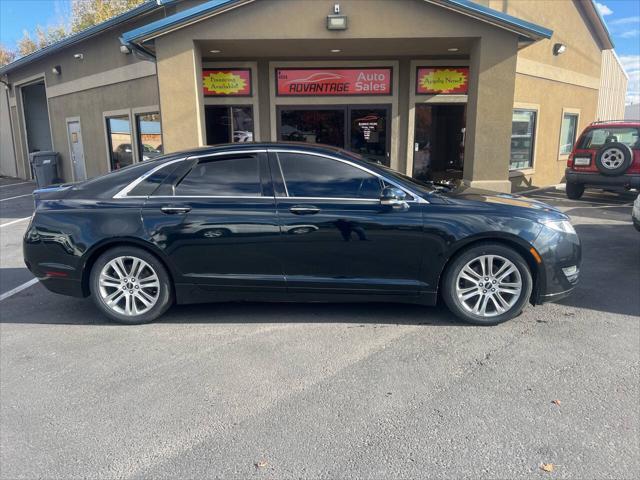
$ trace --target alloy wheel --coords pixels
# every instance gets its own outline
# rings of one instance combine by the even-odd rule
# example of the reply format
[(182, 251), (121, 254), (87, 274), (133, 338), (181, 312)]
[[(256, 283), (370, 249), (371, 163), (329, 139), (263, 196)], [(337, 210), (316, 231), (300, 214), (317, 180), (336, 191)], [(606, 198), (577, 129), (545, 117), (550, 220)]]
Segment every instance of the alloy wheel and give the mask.
[(123, 315), (134, 316), (144, 314), (153, 308), (158, 301), (160, 294), (160, 283), (158, 275), (148, 263), (141, 259), (134, 256), (120, 256), (109, 261), (102, 269), (98, 280), (101, 299), (105, 305), (115, 312)]
[(471, 260), (461, 269), (456, 279), (456, 295), (464, 309), (475, 315), (483, 317), (494, 317), (508, 312), (518, 301), (522, 293), (522, 280), (520, 272), (513, 262), (499, 255), (482, 255)]

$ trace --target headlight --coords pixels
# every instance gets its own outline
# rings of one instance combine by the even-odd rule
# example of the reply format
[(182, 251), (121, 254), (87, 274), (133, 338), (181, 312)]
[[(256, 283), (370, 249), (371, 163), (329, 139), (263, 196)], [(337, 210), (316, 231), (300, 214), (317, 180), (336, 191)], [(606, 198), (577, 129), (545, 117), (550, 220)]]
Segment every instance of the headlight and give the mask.
[(570, 221), (566, 220), (548, 220), (541, 223), (550, 228), (559, 232), (570, 234), (577, 234), (573, 226)]

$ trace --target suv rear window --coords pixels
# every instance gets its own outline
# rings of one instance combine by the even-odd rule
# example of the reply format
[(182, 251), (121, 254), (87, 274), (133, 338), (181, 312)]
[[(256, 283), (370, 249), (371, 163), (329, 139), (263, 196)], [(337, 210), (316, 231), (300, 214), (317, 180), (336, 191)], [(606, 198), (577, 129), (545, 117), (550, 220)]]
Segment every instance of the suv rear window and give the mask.
[(591, 129), (587, 131), (582, 138), (578, 147), (581, 149), (598, 149), (607, 143), (616, 142), (622, 143), (632, 148), (640, 148), (640, 136), (638, 128), (630, 127), (603, 127)]

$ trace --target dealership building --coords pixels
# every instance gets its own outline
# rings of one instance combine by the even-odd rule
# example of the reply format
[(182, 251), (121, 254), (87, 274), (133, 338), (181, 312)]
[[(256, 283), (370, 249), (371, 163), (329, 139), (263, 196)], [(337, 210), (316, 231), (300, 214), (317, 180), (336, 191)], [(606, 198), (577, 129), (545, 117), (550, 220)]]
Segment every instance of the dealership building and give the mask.
[(30, 179), (29, 153), (52, 150), (60, 154), (59, 176), (65, 181), (76, 181), (174, 151), (219, 143), (257, 141), (296, 141), (334, 145), (373, 158), (411, 176), (438, 180), (458, 179), (474, 187), (506, 191), (561, 182), (567, 157), (580, 130), (596, 119), (623, 118), (627, 78), (615, 56), (610, 36), (592, 0), (154, 0), (0, 68), (1, 174)]

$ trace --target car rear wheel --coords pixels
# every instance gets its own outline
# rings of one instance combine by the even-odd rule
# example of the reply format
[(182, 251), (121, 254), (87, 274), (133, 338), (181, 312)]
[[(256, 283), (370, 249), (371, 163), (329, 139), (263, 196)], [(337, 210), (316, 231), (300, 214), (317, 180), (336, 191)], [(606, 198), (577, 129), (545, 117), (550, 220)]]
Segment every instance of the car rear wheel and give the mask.
[(503, 245), (486, 243), (472, 247), (455, 258), (448, 267), (443, 278), (442, 291), (443, 298), (448, 307), (457, 317), (466, 322), (482, 325), (495, 325), (511, 319), (520, 314), (531, 296), (533, 283), (528, 264), (516, 251)]
[(567, 182), (566, 187), (566, 197), (573, 200), (577, 200), (581, 198), (584, 192), (585, 188), (584, 184), (575, 183), (571, 182)]
[(93, 300), (97, 307), (108, 317), (116, 322), (128, 324), (139, 324), (151, 322), (160, 316), (168, 309), (172, 302), (172, 291), (169, 277), (163, 265), (156, 257), (141, 249), (134, 247), (118, 247), (107, 251), (98, 258), (91, 271), (90, 283)]

